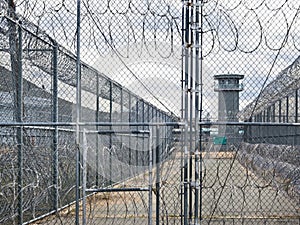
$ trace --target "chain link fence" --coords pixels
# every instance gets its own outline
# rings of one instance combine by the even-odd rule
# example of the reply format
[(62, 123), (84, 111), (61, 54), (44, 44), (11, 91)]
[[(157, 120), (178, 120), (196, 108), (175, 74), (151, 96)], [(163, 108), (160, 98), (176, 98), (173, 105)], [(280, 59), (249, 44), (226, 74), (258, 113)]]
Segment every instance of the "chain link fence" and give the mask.
[(106, 1), (84, 0), (0, 0), (0, 224), (254, 224), (300, 224), (299, 103), (299, 40), (300, 4), (297, 0), (275, 1), (264, 0), (216, 1), (134, 0)]
[[(185, 219), (184, 224), (218, 224), (299, 224), (299, 164), (295, 163), (300, 156), (297, 148), (298, 130), (298, 119), (298, 74), (297, 70), (299, 52), (298, 43), (299, 3), (291, 1), (200, 1), (184, 4), (184, 17), (189, 19), (184, 24), (185, 64), (183, 68), (185, 72), (186, 107), (194, 101), (196, 110), (191, 114), (185, 113), (184, 120), (189, 121), (194, 117), (200, 120), (200, 142), (193, 155), (186, 157), (186, 176), (183, 180), (189, 183), (185, 188), (189, 194), (185, 204), (185, 214), (190, 214)], [(194, 89), (200, 93), (200, 107), (197, 106), (197, 94), (188, 91)], [(197, 60), (200, 59), (199, 68), (197, 68)], [(197, 171), (194, 175), (191, 167)], [(195, 109), (190, 107), (189, 112)], [(196, 12), (200, 11), (200, 17)], [(196, 77), (200, 72), (200, 78)]]

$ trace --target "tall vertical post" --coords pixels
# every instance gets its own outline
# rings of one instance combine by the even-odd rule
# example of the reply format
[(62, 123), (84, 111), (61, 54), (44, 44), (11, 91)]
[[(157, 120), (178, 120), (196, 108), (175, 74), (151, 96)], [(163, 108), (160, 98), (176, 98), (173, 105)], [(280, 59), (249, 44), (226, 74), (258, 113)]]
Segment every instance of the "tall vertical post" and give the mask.
[[(56, 42), (55, 41), (53, 48), (53, 68), (52, 89), (52, 96), (53, 100), (52, 104), (53, 104), (52, 120), (53, 124), (58, 122), (58, 67), (58, 46)], [(53, 194), (53, 210), (57, 211), (58, 209), (58, 195), (59, 197), (58, 190), (58, 126), (55, 126), (53, 132), (53, 189), (54, 187)]]
[[(18, 46), (16, 54), (18, 54), (18, 59), (17, 61), (18, 65), (18, 70), (16, 82), (17, 89), (16, 90), (16, 122), (22, 123), (23, 119), (23, 87), (22, 66), (22, 31), (20, 23), (18, 26), (18, 42), (17, 46)], [(18, 157), (18, 166), (19, 164), (18, 173), (18, 220), (19, 224), (23, 224), (23, 169), (23, 127), (21, 126), (17, 128), (17, 135)]]
[(286, 123), (290, 122), (289, 121), (289, 96), (286, 96)]
[[(99, 187), (99, 134), (96, 134), (96, 175), (96, 182), (95, 180), (96, 187)], [(99, 121), (100, 102), (99, 99), (99, 75), (97, 72), (96, 89), (96, 122), (97, 124)], [(99, 130), (99, 125), (96, 125), (96, 130)]]
[[(110, 148), (109, 155), (109, 184), (112, 185), (112, 146), (113, 148), (112, 143), (112, 133), (110, 133), (109, 136), (109, 150)], [(113, 88), (113, 84), (111, 80), (110, 83), (110, 94), (109, 117), (109, 122), (112, 123), (113, 104), (113, 98), (112, 94)], [(112, 125), (110, 125), (110, 130), (112, 130)]]
[(160, 189), (160, 143), (159, 139), (160, 135), (160, 127), (158, 126), (156, 126), (156, 225), (160, 225)]
[[(150, 123), (148, 122), (150, 122), (150, 106), (151, 105), (147, 104), (147, 113), (146, 122)], [(147, 154), (147, 160), (151, 160), (150, 159), (151, 156), (152, 158), (152, 154), (150, 157), (150, 150), (149, 150)], [(150, 144), (151, 142), (150, 147), (151, 149), (152, 139), (152, 133), (151, 136), (148, 137), (149, 139)], [(151, 129), (148, 125), (147, 127), (150, 132), (151, 132)]]
[[(131, 130), (130, 124), (131, 122), (131, 94), (129, 91), (128, 95), (129, 93), (129, 99), (128, 110), (129, 114), (128, 115), (129, 129)], [(129, 153), (128, 151), (129, 156), (127, 157), (129, 157), (128, 162), (130, 166), (131, 164), (131, 134), (129, 133), (128, 147)]]
[(282, 107), (281, 100), (282, 99), (278, 100), (278, 122), (281, 123), (282, 121)]
[[(298, 111), (299, 101), (298, 97), (299, 99), (298, 89), (296, 89), (295, 92), (295, 123), (298, 123)], [(294, 139), (294, 145), (298, 145), (299, 143), (299, 137), (298, 133), (299, 129), (297, 125), (296, 127), (295, 125), (293, 133), (295, 134)]]
[[(189, 79), (189, 88), (187, 93), (189, 97), (189, 128), (189, 179), (189, 220), (191, 223), (193, 216), (193, 185), (192, 187), (193, 179), (193, 153), (194, 149), (193, 142), (193, 116), (194, 112), (193, 108), (194, 104), (193, 100), (194, 90), (194, 53), (193, 49), (194, 45), (194, 34), (193, 30), (194, 22), (194, 13), (193, 8), (191, 8), (190, 13), (190, 25), (191, 23), (190, 31), (190, 40), (189, 44), (190, 48), (189, 59), (190, 64)], [(193, 0), (191, 0), (191, 4), (193, 4)]]
[(149, 163), (149, 185), (149, 194), (148, 199), (149, 197), (148, 218), (148, 225), (152, 225), (152, 216), (153, 212), (152, 205), (152, 188), (153, 182), (152, 173), (153, 163), (152, 146), (152, 134), (151, 129), (148, 138), (148, 145)]
[(77, 28), (76, 45), (77, 43), (76, 50), (76, 179), (75, 196), (76, 200), (75, 219), (75, 225), (79, 225), (79, 207), (80, 191), (79, 193), (80, 185), (80, 130), (79, 123), (81, 119), (80, 111), (81, 105), (81, 72), (80, 51), (80, 38), (81, 10), (81, 5), (80, 7), (81, 1), (77, 0)]
[[(122, 123), (123, 121), (124, 105), (123, 90), (123, 89), (124, 88), (120, 87), (121, 94), (120, 105), (120, 119)], [(121, 135), (120, 138), (120, 143), (121, 141), (120, 148), (122, 156), (123, 159), (123, 135)], [(123, 177), (123, 165), (122, 163), (120, 164), (121, 168), (121, 180), (125, 179)], [(123, 126), (121, 126), (121, 130), (123, 130)]]
[[(138, 152), (139, 154), (138, 148), (139, 150), (139, 136), (137, 135), (135, 139), (136, 139), (135, 146), (135, 156), (136, 154), (135, 159), (136, 160), (135, 164), (136, 172), (135, 170), (136, 174), (138, 171), (139, 159), (138, 161), (139, 156)], [(135, 122), (139, 122), (139, 99), (136, 99), (136, 105), (135, 103), (136, 108), (136, 112), (135, 119), (136, 117), (135, 121), (136, 120)], [(136, 129), (139, 130), (139, 126), (136, 126)]]
[(299, 105), (298, 100), (298, 91), (296, 88), (295, 93), (295, 123), (298, 123), (298, 103)]
[(82, 150), (83, 148), (82, 155), (83, 155), (82, 160), (83, 175), (82, 188), (82, 225), (86, 225), (87, 221), (86, 220), (86, 196), (87, 178), (87, 142), (86, 131), (84, 128), (83, 133), (83, 145)]
[(266, 120), (267, 122), (271, 122), (271, 108), (269, 105), (266, 110)]
[[(184, 91), (184, 81), (185, 75), (184, 62), (185, 56), (184, 58), (185, 51), (185, 47), (184, 49), (185, 43), (185, 29), (184, 31), (185, 25), (185, 13), (184, 0), (182, 0), (182, 10), (181, 15), (182, 13), (181, 24), (182, 28), (183, 28), (181, 40), (181, 46), (183, 46), (181, 52), (182, 57), (181, 58), (181, 113), (181, 120), (185, 119), (184, 118), (184, 107), (183, 109), (184, 103), (184, 96), (185, 98)], [(181, 208), (180, 209), (180, 214), (185, 216), (184, 211), (184, 200), (183, 196), (184, 192), (184, 150), (183, 133), (183, 129), (181, 129), (181, 147), (181, 159), (180, 166), (181, 164), (180, 177), (181, 184), (180, 187), (180, 203)], [(181, 224), (183, 224), (184, 218), (184, 216), (181, 216)]]
[(183, 174), (184, 178), (183, 177), (184, 193), (184, 203), (183, 201), (184, 209), (184, 225), (188, 225), (188, 170), (188, 159), (189, 155), (188, 146), (188, 128), (189, 130), (188, 121), (188, 105), (189, 107), (188, 101), (188, 97), (189, 65), (189, 57), (190, 35), (189, 37), (190, 29), (190, 23), (189, 2), (184, 1), (183, 0), (184, 14), (183, 20), (185, 21), (183, 25), (183, 29), (184, 49), (184, 80), (181, 82), (184, 82), (183, 86), (184, 98), (184, 107), (183, 105), (184, 118), (183, 118), (185, 126), (184, 129), (184, 159), (183, 166), (184, 170)]
[[(270, 135), (271, 130), (270, 129), (271, 127), (267, 125), (266, 127), (265, 125), (265, 132), (264, 130), (265, 136), (265, 140), (269, 141)], [(271, 108), (269, 105), (266, 109), (266, 120), (268, 123), (271, 122)]]
[[(120, 121), (123, 122), (124, 105), (123, 93), (123, 89), (124, 88), (120, 87), (120, 93), (121, 91), (120, 96), (121, 94), (120, 98), (121, 96), (120, 103)], [(120, 149), (122, 149), (123, 141), (123, 137), (121, 134), (120, 139), (121, 142)], [(123, 130), (123, 128), (121, 125), (121, 130)]]
[[(286, 123), (289, 123), (289, 114), (290, 116), (289, 109), (289, 96), (286, 96)], [(284, 126), (286, 127), (285, 131), (286, 129), (286, 133), (284, 135), (285, 137), (286, 135), (285, 140), (284, 144), (288, 145), (289, 143), (289, 136), (288, 138), (289, 134), (289, 126)]]
[[(147, 147), (145, 145), (145, 137), (146, 137), (144, 133), (142, 135), (142, 147), (141, 151), (142, 155), (141, 157), (142, 161), (141, 165), (144, 166), (145, 156), (145, 149), (147, 149)], [(145, 105), (144, 100), (141, 101), (142, 105), (142, 113), (141, 111), (142, 117), (142, 123), (144, 124), (145, 122)], [(142, 129), (144, 132), (145, 128), (145, 127), (143, 124)]]
[[(157, 162), (153, 160), (156, 160), (155, 156), (156, 152), (154, 148), (155, 148), (156, 140), (156, 128), (153, 126), (151, 126), (151, 129), (150, 129), (152, 133), (152, 138), (151, 142), (153, 143), (152, 148), (152, 154), (153, 162)], [(155, 114), (156, 116), (155, 112), (156, 112), (154, 107), (155, 106), (151, 105), (151, 120), (152, 122), (156, 122), (155, 119)]]
[[(198, 224), (198, 219), (202, 220), (202, 160), (202, 124), (199, 128), (199, 122), (203, 121), (202, 120), (202, 62), (203, 58), (202, 53), (202, 31), (203, 25), (202, 21), (203, 5), (203, 1), (201, 0), (200, 5), (201, 3), (201, 7), (199, 10), (199, 0), (195, 0), (195, 27), (196, 31), (195, 36), (195, 92), (195, 141), (195, 195), (194, 224)], [(201, 64), (199, 66), (199, 59)], [(199, 34), (199, 33), (201, 33), (201, 38)], [(200, 14), (201, 16), (201, 22), (200, 19)]]
[(276, 108), (275, 103), (273, 103), (272, 108), (272, 122), (276, 122)]
[[(165, 125), (163, 131), (164, 138), (163, 143), (163, 152), (164, 150), (166, 157), (169, 153), (168, 151), (167, 138), (167, 134), (168, 134), (167, 130), (168, 126)], [(167, 118), (165, 113), (162, 114), (163, 118), (163, 122), (166, 123), (167, 123)]]

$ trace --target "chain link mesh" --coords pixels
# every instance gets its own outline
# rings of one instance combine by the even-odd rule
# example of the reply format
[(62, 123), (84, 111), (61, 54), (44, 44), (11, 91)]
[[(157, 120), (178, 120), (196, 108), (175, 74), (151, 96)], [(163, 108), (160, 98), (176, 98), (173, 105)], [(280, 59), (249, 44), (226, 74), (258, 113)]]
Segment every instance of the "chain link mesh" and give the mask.
[(299, 224), (300, 170), (299, 159), (299, 15), (300, 5), (297, 0), (276, 1), (264, 0), (217, 1), (133, 0), (105, 1), (85, 0), (0, 0), (0, 224), (152, 224)]

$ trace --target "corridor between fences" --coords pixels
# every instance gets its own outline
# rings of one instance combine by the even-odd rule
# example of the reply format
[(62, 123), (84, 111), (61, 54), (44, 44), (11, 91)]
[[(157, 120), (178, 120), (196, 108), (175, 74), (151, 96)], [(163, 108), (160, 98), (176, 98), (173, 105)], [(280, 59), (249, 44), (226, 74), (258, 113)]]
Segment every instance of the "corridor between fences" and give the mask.
[(277, 1), (259, 0), (182, 1), (170, 0), (106, 0), (102, 1), (90, 0), (0, 0), (0, 224), (149, 224), (213, 225), (222, 224), (290, 224), (300, 224), (300, 204), (299, 95), (300, 3), (296, 0)]

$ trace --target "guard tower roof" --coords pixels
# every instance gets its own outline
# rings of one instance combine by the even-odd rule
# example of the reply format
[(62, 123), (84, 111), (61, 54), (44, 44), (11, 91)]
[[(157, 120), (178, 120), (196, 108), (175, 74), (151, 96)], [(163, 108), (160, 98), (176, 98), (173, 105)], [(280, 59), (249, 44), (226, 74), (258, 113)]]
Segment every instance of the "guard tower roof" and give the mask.
[(216, 80), (223, 79), (243, 79), (244, 77), (244, 75), (236, 74), (220, 74), (218, 75), (214, 75), (214, 79)]

